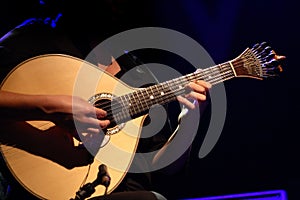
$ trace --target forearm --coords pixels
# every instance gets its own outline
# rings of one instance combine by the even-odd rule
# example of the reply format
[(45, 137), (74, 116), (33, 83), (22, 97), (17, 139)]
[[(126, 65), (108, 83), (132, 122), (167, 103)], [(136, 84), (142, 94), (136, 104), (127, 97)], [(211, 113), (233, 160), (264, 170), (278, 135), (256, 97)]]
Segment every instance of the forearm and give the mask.
[(106, 117), (106, 113), (104, 110), (95, 107), (80, 97), (73, 96), (67, 95), (32, 95), (12, 93), (13, 92), (0, 91), (0, 119), (5, 120), (20, 120), (24, 121), (31, 120), (42, 120), (51, 121), (55, 123), (60, 123), (61, 126), (70, 125), (69, 121), (74, 121), (79, 124), (83, 127), (87, 129), (92, 128), (99, 129), (99, 127), (104, 128), (109, 124), (109, 120), (102, 119)]
[(48, 97), (43, 95), (29, 95), (10, 92), (4, 91), (0, 91), (0, 119), (5, 120), (24, 120), (45, 119), (46, 117), (45, 112), (43, 109), (44, 106), (49, 103)]

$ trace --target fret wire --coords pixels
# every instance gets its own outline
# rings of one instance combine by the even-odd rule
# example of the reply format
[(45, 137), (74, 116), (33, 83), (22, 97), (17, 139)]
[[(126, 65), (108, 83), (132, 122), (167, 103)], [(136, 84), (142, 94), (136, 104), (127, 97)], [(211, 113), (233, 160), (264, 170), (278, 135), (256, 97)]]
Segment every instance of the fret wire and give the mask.
[(174, 79), (173, 79), (168, 82), (170, 82), (172, 87), (171, 86), (172, 90), (176, 90), (178, 86), (177, 83), (176, 85)]
[(135, 92), (131, 92), (133, 93), (130, 93), (129, 97), (131, 106), (132, 115), (135, 115), (138, 111), (137, 112), (136, 107), (135, 103), (136, 105), (135, 97), (134, 96)]
[[(122, 96), (120, 96), (120, 97), (115, 99), (118, 101), (118, 99), (121, 99), (121, 101), (123, 105), (124, 106), (120, 106), (124, 108), (120, 110), (122, 110), (121, 112), (124, 120), (125, 119), (127, 118), (126, 114), (127, 115), (130, 113), (128, 112), (130, 108), (129, 107), (128, 101), (126, 99), (126, 95)], [(115, 111), (112, 111), (113, 116), (118, 115), (113, 113)], [(115, 121), (117, 122), (116, 118)], [(119, 120), (122, 121), (122, 119)], [(124, 103), (126, 102), (126, 104)], [(124, 101), (125, 99), (125, 102)]]
[(151, 91), (151, 94), (150, 99), (154, 102), (156, 103), (152, 104), (153, 105), (157, 103), (158, 103), (157, 100), (157, 98), (155, 96), (155, 90), (157, 89), (155, 85), (150, 87)]
[(195, 72), (188, 74), (182, 78), (186, 79), (184, 80), (187, 80), (188, 83), (194, 81), (195, 80), (194, 75)]
[(210, 83), (213, 85), (214, 85), (218, 83), (223, 82), (232, 78), (234, 78), (234, 76), (230, 75), (232, 76), (225, 77), (227, 78), (212, 80), (214, 81)]
[[(171, 101), (172, 97), (172, 96), (173, 95), (172, 90), (169, 86), (168, 84), (164, 83), (160, 83), (159, 86), (160, 87), (162, 88), (163, 93), (164, 94), (160, 96), (160, 99), (170, 99)], [(170, 94), (171, 94), (172, 94), (171, 96)]]
[[(227, 74), (228, 72), (232, 73), (232, 71), (228, 66), (224, 67), (226, 68), (222, 67), (222, 65), (218, 65), (213, 67), (214, 69), (215, 70), (211, 70), (209, 71), (214, 71), (214, 74), (218, 73), (218, 74), (223, 74), (224, 70)], [(202, 72), (201, 70), (199, 75), (198, 73), (199, 78), (206, 80), (208, 80), (214, 77), (207, 77), (207, 74), (211, 74), (206, 72), (208, 71), (205, 68), (204, 70), (204, 74), (202, 69)], [(220, 67), (221, 69), (221, 73), (220, 72)], [(226, 70), (228, 71), (225, 71)], [(205, 78), (206, 77), (208, 78)]]
[(163, 82), (165, 83), (157, 84), (160, 86), (157, 86), (162, 88), (164, 93), (163, 95), (159, 95), (157, 99), (157, 103), (162, 104), (163, 104), (173, 99), (174, 99), (175, 96), (173, 91), (174, 91), (173, 89), (169, 87), (169, 82)]
[[(177, 95), (183, 94), (184, 92), (184, 88), (179, 88), (172, 92), (172, 91), (168, 92), (168, 94), (163, 96), (160, 95), (156, 96), (156, 99), (159, 99), (160, 104), (163, 104), (167, 102), (171, 99), (175, 99), (176, 97), (175, 93), (177, 93)], [(228, 79), (232, 77), (232, 75), (231, 77), (232, 72), (228, 70), (229, 71), (225, 71), (225, 73), (219, 73), (218, 76), (217, 76), (210, 80), (213, 84), (215, 81), (220, 82), (224, 81), (224, 79)], [(171, 84), (168, 81), (167, 83), (161, 84), (159, 84), (159, 86), (163, 86)], [(195, 74), (194, 72), (193, 74)]]
[(177, 85), (180, 84), (184, 87), (185, 86), (190, 82), (194, 80), (195, 79), (190, 78), (191, 74), (187, 74), (187, 75), (180, 77), (176, 79)]
[(220, 74), (218, 75), (220, 76), (216, 76), (213, 78), (212, 79), (216, 78), (220, 78), (225, 77), (228, 75), (232, 75), (233, 74), (229, 71), (226, 71)]
[(228, 63), (227, 61), (226, 69), (227, 67), (228, 71), (230, 71), (232, 75), (236, 76), (235, 69), (234, 71), (233, 61), (231, 62), (230, 60)]
[[(123, 106), (119, 107), (118, 103), (112, 103), (111, 108), (112, 106), (111, 114), (116, 123), (119, 122), (120, 122), (121, 118), (120, 120), (121, 116), (119, 115), (122, 115), (122, 109), (121, 110), (120, 112), (120, 108), (122, 108), (122, 107)], [(114, 98), (114, 101), (118, 101), (117, 97), (115, 100)], [(117, 108), (115, 107), (118, 106)]]
[[(156, 103), (151, 103), (151, 105), (158, 104), (164, 104), (172, 100), (176, 99), (176, 95), (173, 94), (175, 93), (171, 90), (165, 91), (167, 90), (163, 88), (166, 84), (167, 83), (162, 84), (158, 84), (153, 86), (150, 86), (148, 89), (152, 90), (151, 91), (151, 95), (152, 93), (154, 98), (152, 100)], [(162, 88), (163, 90), (164, 92), (162, 96), (161, 93), (158, 91), (162, 91), (158, 88)], [(143, 111), (149, 110), (150, 106), (151, 107), (150, 105), (148, 109), (143, 108), (142, 112)], [(176, 92), (180, 91), (178, 89), (174, 91), (178, 91)], [(181, 90), (183, 90), (182, 88)]]
[[(129, 108), (130, 108), (129, 104), (126, 100), (125, 95), (121, 96), (118, 98), (121, 99), (123, 110), (122, 108), (122, 113), (124, 113), (124, 119), (128, 118), (129, 116), (130, 118)], [(126, 103), (126, 105), (124, 101), (125, 99)], [(124, 100), (123, 99), (124, 98)]]
[(227, 72), (226, 74), (223, 74), (223, 76), (216, 77), (210, 80), (209, 82), (212, 84), (217, 84), (213, 82), (215, 81), (219, 82), (217, 83), (222, 82), (229, 79), (234, 77), (232, 74)]
[(228, 72), (227, 70), (227, 72), (222, 74), (224, 78), (227, 78), (229, 76), (235, 77), (235, 76), (232, 72)]
[(137, 112), (135, 114), (141, 113), (140, 112), (140, 108), (139, 104), (141, 104), (141, 100), (140, 102), (139, 97), (138, 93), (137, 95), (138, 91), (134, 91), (136, 92), (133, 92), (134, 102), (135, 102), (134, 107), (136, 108)]
[(160, 91), (159, 94), (161, 96), (165, 95), (163, 94), (167, 92), (168, 91), (164, 88), (164, 84), (157, 84), (158, 91)]
[(208, 80), (219, 74), (220, 74), (219, 68), (218, 70), (215, 66), (214, 68), (209, 70), (210, 71), (203, 71), (206, 73), (201, 73), (201, 72), (200, 70), (199, 78), (204, 80)]
[(175, 94), (174, 96), (174, 93), (179, 93), (179, 91), (183, 91), (182, 89), (178, 89), (174, 91), (170, 91), (168, 92), (164, 95), (159, 98), (160, 104), (162, 104), (162, 105), (171, 101), (171, 100), (175, 100), (177, 98)]
[(136, 113), (137, 113), (136, 109), (135, 108), (134, 102), (131, 100), (133, 100), (132, 96), (135, 95), (133, 93), (135, 92), (131, 93), (125, 96), (129, 97), (128, 98), (129, 103), (130, 107), (130, 111), (129, 111), (131, 116), (132, 116)]
[(137, 104), (139, 112), (142, 112), (144, 109), (145, 104), (144, 104), (143, 100), (142, 89), (140, 89), (136, 91), (138, 102), (138, 104)]
[(214, 74), (218, 72), (219, 74), (219, 72), (218, 70), (215, 66), (210, 68), (204, 69), (198, 72), (197, 76), (198, 78), (196, 79), (203, 79), (201, 80), (209, 79), (212, 74), (213, 71), (214, 73)]
[(161, 87), (160, 85), (154, 85), (155, 90), (154, 95), (154, 99), (155, 97), (156, 103), (160, 104), (159, 103), (159, 100), (156, 100), (160, 97)]
[(159, 104), (160, 103), (159, 100), (161, 88), (161, 84), (157, 84), (157, 85), (150, 86), (147, 90), (147, 91), (150, 90), (151, 92), (150, 94), (148, 91), (148, 98), (146, 98), (150, 101), (151, 105), (151, 106), (148, 106), (151, 107), (152, 105), (156, 104)]
[[(196, 79), (205, 79), (209, 81), (213, 84), (215, 84), (231, 78), (232, 78), (232, 68), (231, 70), (226, 63), (220, 64), (207, 69), (204, 69), (198, 72), (197, 71), (175, 79), (167, 81), (163, 83), (148, 87), (151, 91), (151, 94), (149, 96), (148, 90), (137, 91), (127, 95), (124, 95), (124, 99), (125, 99), (128, 105), (128, 112), (123, 113), (124, 118), (127, 118), (126, 113), (132, 116), (133, 115), (139, 114), (140, 110), (144, 111), (149, 109), (151, 105), (154, 105), (152, 101), (156, 101), (154, 102), (157, 103), (163, 104), (171, 100), (176, 99), (176, 95), (182, 94), (186, 91), (184, 87), (187, 83)], [(122, 102), (126, 109), (126, 105), (121, 97)], [(131, 97), (140, 100), (138, 102)], [(161, 88), (164, 93), (162, 96), (161, 92)], [(146, 103), (150, 101), (150, 106)], [(163, 87), (167, 86), (168, 90)], [(144, 92), (148, 93), (146, 96)], [(141, 105), (142, 109), (138, 106)], [(150, 98), (152, 94), (153, 98)]]
[[(230, 63), (226, 63), (224, 64), (220, 64), (218, 65), (219, 67), (223, 72), (221, 73), (224, 78), (224, 75), (229, 74), (227, 73), (232, 74), (233, 74), (232, 69), (229, 64)], [(224, 66), (225, 64), (225, 68)], [(226, 68), (226, 72), (225, 70)]]
[[(150, 87), (151, 91), (152, 89), (152, 93), (154, 96), (155, 101), (156, 99), (156, 103), (163, 103), (171, 97), (173, 99), (174, 99), (176, 95), (174, 95), (174, 93), (183, 94), (185, 89), (184, 88), (181, 84), (183, 83), (187, 83), (187, 79), (191, 80), (192, 75), (194, 77), (200, 76), (198, 75), (201, 74), (201, 76), (203, 76), (201, 73), (193, 72), (193, 73), (187, 75), (183, 77), (177, 78), (170, 81), (168, 81), (163, 84), (155, 85), (155, 91), (153, 91), (153, 87)], [(172, 87), (171, 87), (174, 92), (174, 87), (179, 87), (175, 89), (175, 92), (171, 93), (168, 95), (164, 95), (163, 94), (164, 98), (160, 98), (162, 97), (159, 92), (160, 90), (156, 87), (161, 86), (163, 86), (168, 85), (170, 89), (170, 82), (173, 82)], [(217, 77), (217, 79), (215, 80), (223, 79), (224, 76), (226, 78), (224, 73), (220, 73), (220, 65), (217, 66), (215, 66), (209, 70), (209, 73), (212, 74), (216, 74), (222, 77)], [(226, 73), (230, 72), (230, 70), (229, 69)], [(226, 67), (228, 66), (226, 65), (225, 65)]]
[[(183, 94), (185, 89), (184, 88), (181, 84), (183, 83), (187, 83), (186, 79), (191, 80), (191, 77), (195, 77), (194, 80), (198, 77), (204, 79), (205, 79), (204, 75), (211, 74), (215, 74), (219, 75), (215, 77), (216, 80), (223, 79), (222, 77), (225, 77), (226, 74), (223, 73), (220, 74), (220, 66), (222, 66), (223, 65), (218, 65), (213, 67), (208, 70), (204, 69), (199, 72), (194, 72), (183, 77), (178, 78), (171, 80), (168, 81), (162, 84), (151, 86), (149, 87), (151, 90), (153, 98), (154, 101), (155, 99), (155, 103), (164, 103), (170, 99), (174, 99), (176, 97), (175, 93), (177, 93), (177, 95), (182, 94)], [(168, 94), (167, 95), (163, 95), (163, 99), (159, 91), (161, 91), (157, 88), (160, 86), (164, 86), (167, 85), (174, 92), (168, 92)], [(144, 104), (142, 103), (142, 109), (137, 105), (139, 105), (135, 100), (132, 106), (134, 113), (129, 113), (132, 114), (137, 114), (140, 110), (144, 111), (145, 109)], [(136, 96), (137, 98), (135, 99), (139, 99), (141, 103), (142, 102), (144, 101), (146, 103), (147, 100), (144, 94), (145, 93), (141, 93), (143, 97), (142, 100), (140, 96), (136, 91), (134, 94), (133, 92), (133, 96), (138, 95)], [(228, 69), (226, 73), (230, 72), (232, 71)], [(149, 109), (150, 107), (148, 104), (146, 109)], [(174, 83), (170, 87), (170, 82)], [(224, 69), (224, 66), (222, 72), (227, 66), (226, 64)], [(212, 79), (210, 78), (205, 78), (208, 80)], [(214, 79), (210, 80), (214, 82)], [(155, 105), (152, 102), (151, 105)], [(173, 86), (177, 87), (179, 88), (173, 88), (175, 87)], [(152, 90), (155, 88), (155, 91)], [(221, 77), (217, 77), (219, 76), (223, 76)]]
[(149, 104), (148, 106), (147, 100), (144, 94), (144, 90), (146, 89), (142, 89), (138, 91), (140, 92), (139, 93), (142, 95), (142, 99), (141, 97), (140, 101), (142, 105), (142, 110), (149, 109)]
[(150, 86), (151, 92), (151, 96), (150, 94), (149, 98), (151, 101), (152, 106), (158, 103), (157, 98), (157, 92), (156, 92), (158, 89), (157, 85), (152, 85), (154, 86)]
[(211, 83), (211, 80), (218, 79), (223, 79), (223, 76), (224, 78), (226, 74), (232, 75), (231, 74), (229, 71), (224, 72), (226, 73), (221, 73), (217, 75), (219, 76), (210, 77), (212, 78), (205, 80)]
[(147, 97), (147, 100), (150, 104), (150, 106), (147, 106), (150, 108), (153, 104), (151, 97), (152, 94), (149, 93), (149, 88), (151, 91), (151, 87), (147, 88), (146, 87), (145, 91), (147, 95), (148, 99)]
[[(147, 99), (145, 95), (144, 94), (145, 91), (146, 93), (145, 89), (141, 89), (143, 90), (140, 90), (143, 97), (142, 99), (144, 100), (146, 107), (146, 109), (149, 109), (150, 107), (147, 100), (148, 98)], [(145, 108), (144, 107), (144, 109), (145, 109)]]
[(220, 81), (218, 80), (223, 81), (230, 78), (235, 77), (231, 75), (233, 74), (226, 74), (222, 77), (215, 77), (217, 78), (210, 80), (213, 81)]
[(135, 105), (137, 109), (138, 113), (141, 112), (141, 107), (143, 107), (143, 104), (140, 98), (141, 98), (141, 95), (139, 94), (140, 92), (140, 90), (137, 90), (133, 93), (135, 93), (134, 99), (136, 103)]

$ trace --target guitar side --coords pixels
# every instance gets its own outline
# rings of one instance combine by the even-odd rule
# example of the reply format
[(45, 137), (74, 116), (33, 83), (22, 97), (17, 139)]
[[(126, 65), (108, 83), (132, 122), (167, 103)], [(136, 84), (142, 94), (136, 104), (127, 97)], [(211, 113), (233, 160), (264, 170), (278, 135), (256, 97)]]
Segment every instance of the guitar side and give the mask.
[[(57, 54), (48, 54), (30, 59), (15, 67), (2, 83), (1, 90), (27, 94), (68, 95), (75, 95), (87, 100), (94, 95), (100, 93), (106, 93), (118, 96), (137, 90), (129, 86), (91, 64), (80, 59), (65, 55)], [(69, 169), (52, 160), (15, 146), (1, 144), (0, 149), (7, 166), (14, 177), (21, 185), (31, 193), (41, 199), (50, 199), (63, 200), (73, 198), (76, 192), (81, 185), (88, 171), (89, 166), (80, 166)], [(99, 150), (90, 168), (86, 183), (94, 181), (97, 176), (98, 170), (98, 166), (103, 163), (107, 165), (111, 178), (111, 182), (108, 188), (108, 193), (112, 192), (120, 183), (123, 179), (132, 161), (135, 150), (136, 150), (141, 129), (145, 116), (142, 116), (126, 123), (124, 127), (117, 133), (110, 136), (108, 143)], [(46, 139), (50, 138), (51, 132), (57, 127), (52, 122), (46, 121), (28, 121), (26, 124), (42, 134), (38, 138), (43, 138), (44, 134)], [(98, 186), (93, 196), (103, 195), (105, 190), (103, 186)], [(51, 154), (51, 148), (47, 149), (49, 145), (42, 139), (47, 144), (43, 147)], [(58, 145), (64, 143), (57, 140), (52, 146)], [(78, 145), (78, 141), (74, 139), (74, 146)]]

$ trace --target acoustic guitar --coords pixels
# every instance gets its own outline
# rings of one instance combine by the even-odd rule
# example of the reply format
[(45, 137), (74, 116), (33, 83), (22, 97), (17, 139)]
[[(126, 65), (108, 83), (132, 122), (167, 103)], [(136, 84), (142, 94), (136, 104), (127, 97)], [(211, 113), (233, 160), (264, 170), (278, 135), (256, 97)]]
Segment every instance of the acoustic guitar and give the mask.
[[(85, 183), (94, 181), (98, 172), (98, 167), (102, 164), (106, 164), (112, 181), (106, 191), (110, 193), (120, 184), (128, 170), (136, 150), (144, 120), (151, 106), (158, 104), (166, 104), (176, 100), (176, 96), (186, 93), (185, 86), (188, 82), (202, 79), (214, 85), (236, 77), (244, 77), (262, 80), (269, 77), (277, 76), (282, 70), (279, 61), (285, 57), (277, 54), (265, 42), (255, 45), (251, 48), (247, 48), (236, 58), (224, 63), (213, 66), (164, 82), (144, 88), (135, 88), (128, 85), (88, 62), (68, 55), (56, 54), (50, 54), (34, 57), (21, 63), (10, 72), (1, 84), (1, 90), (27, 94), (62, 94), (79, 96), (96, 106), (107, 110), (109, 119), (113, 122), (111, 126), (103, 131), (103, 139), (92, 163), (80, 166), (80, 160), (77, 164), (72, 163), (72, 159), (80, 158), (75, 152), (82, 147), (75, 138), (70, 147), (63, 147), (64, 143), (70, 146), (69, 139), (54, 132), (58, 130), (54, 123), (47, 121), (35, 121), (17, 122), (12, 128), (6, 128), (12, 132), (20, 132), (19, 137), (13, 138), (24, 144), (18, 145), (11, 142), (2, 142), (0, 149), (6, 165), (13, 176), (28, 192), (41, 199), (65, 200), (73, 198), (84, 181)], [(106, 187), (99, 185), (91, 196), (103, 195)]]

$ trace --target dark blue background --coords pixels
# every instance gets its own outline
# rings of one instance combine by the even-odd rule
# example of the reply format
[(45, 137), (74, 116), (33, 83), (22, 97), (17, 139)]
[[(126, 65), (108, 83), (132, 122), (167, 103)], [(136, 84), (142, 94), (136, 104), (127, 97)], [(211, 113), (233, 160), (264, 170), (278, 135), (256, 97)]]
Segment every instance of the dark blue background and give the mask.
[[(216, 63), (220, 63), (236, 57), (246, 48), (258, 42), (266, 41), (279, 54), (284, 54), (287, 58), (283, 66), (284, 70), (280, 77), (263, 81), (253, 79), (241, 78), (232, 79), (225, 83), (227, 98), (227, 115), (225, 125), (220, 139), (212, 151), (204, 158), (198, 159), (198, 153), (201, 143), (201, 136), (197, 137), (192, 152), (194, 156), (191, 160), (191, 169), (190, 174), (184, 181), (171, 177), (174, 181), (168, 190), (176, 195), (195, 197), (277, 189), (285, 189), (291, 199), (298, 199), (300, 195), (299, 189), (300, 185), (299, 161), (300, 157), (299, 144), (298, 112), (299, 108), (298, 97), (299, 88), (298, 75), (300, 71), (298, 61), (299, 29), (299, 11), (295, 1), (265, 0), (212, 0), (208, 1), (192, 0), (183, 1), (175, 0), (164, 0), (162, 1), (144, 1), (148, 8), (142, 12), (140, 8), (132, 4), (130, 8), (132, 12), (130, 19), (136, 20), (134, 25), (154, 25), (174, 29), (186, 34), (194, 39), (207, 50)], [(0, 14), (0, 34), (3, 34), (34, 12), (39, 5), (34, 1), (14, 2), (21, 5), (16, 10), (12, 1), (4, 1)], [(151, 16), (151, 22), (139, 21), (140, 15)], [(20, 9), (26, 5), (28, 10)]]

